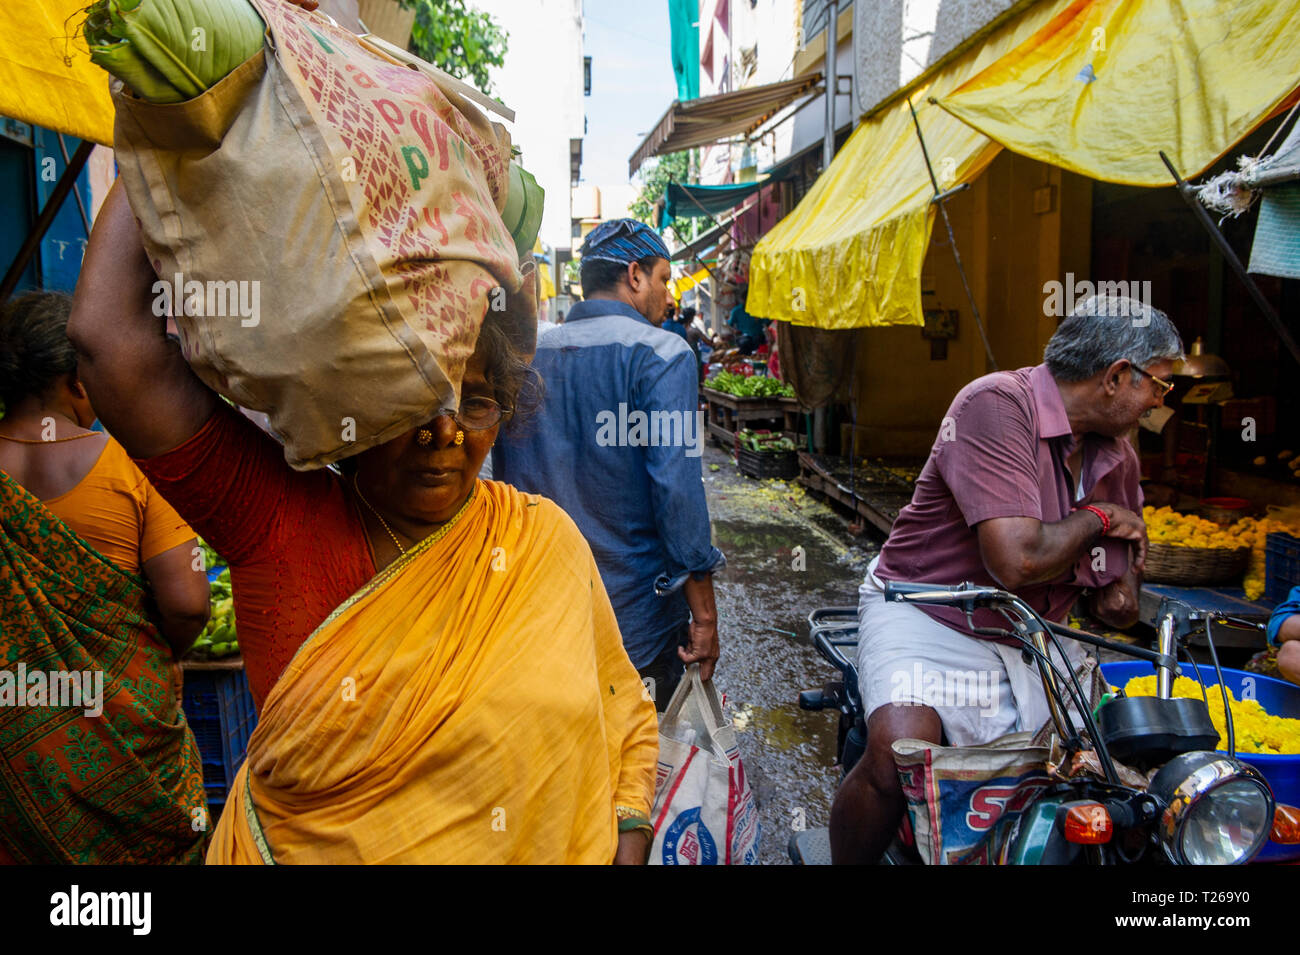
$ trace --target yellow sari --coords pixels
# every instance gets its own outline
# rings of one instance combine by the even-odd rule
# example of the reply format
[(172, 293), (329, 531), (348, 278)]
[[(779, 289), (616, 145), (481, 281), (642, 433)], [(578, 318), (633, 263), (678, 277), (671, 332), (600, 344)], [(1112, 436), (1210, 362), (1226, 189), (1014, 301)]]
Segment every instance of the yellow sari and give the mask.
[(481, 482), (456, 517), (374, 578), (333, 613), (301, 648), (269, 695), (210, 846), (208, 863), (610, 863), (618, 845), (616, 806), (629, 806), (648, 818), (657, 756), (656, 714), (622, 645), (617, 623), (589, 548), (574, 524), (553, 502), (495, 482)]

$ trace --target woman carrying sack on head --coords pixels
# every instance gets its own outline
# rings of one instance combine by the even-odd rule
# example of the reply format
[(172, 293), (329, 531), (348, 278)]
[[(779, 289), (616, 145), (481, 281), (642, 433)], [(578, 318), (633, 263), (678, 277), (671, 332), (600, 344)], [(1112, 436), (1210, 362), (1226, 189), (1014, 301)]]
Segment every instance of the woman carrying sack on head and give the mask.
[(590, 549), (570, 519), (551, 501), (476, 477), (504, 417), (512, 412), (530, 369), (493, 314), (485, 321), (463, 378), (459, 405), (390, 440), (344, 460), (342, 470), (293, 471), (279, 446), (200, 382), (151, 310), (153, 272), (125, 196), (115, 187), (99, 214), (86, 255), (70, 332), (80, 352), (87, 385), (113, 429), (161, 491), (230, 564), (241, 649), (261, 716), (213, 839), (209, 863), (643, 863), (650, 844), (649, 813), (657, 752), (656, 714), (626, 654)]
[(77, 375), (76, 355), (65, 334), (71, 300), (53, 293), (31, 293), (7, 304), (0, 318), (0, 582), (0, 863), (157, 863), (202, 861), (209, 826), (198, 749), (180, 708), (178, 655), (191, 644), (207, 620), (209, 587), (205, 575), (192, 570), (195, 535), (159, 495), (111, 437), (88, 429), (96, 417)]

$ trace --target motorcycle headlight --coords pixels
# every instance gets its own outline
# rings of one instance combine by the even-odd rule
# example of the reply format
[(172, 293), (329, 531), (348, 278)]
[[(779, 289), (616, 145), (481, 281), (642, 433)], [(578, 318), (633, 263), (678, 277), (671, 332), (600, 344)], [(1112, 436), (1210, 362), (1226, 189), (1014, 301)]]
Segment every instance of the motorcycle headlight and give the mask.
[(1268, 840), (1274, 815), (1275, 802), (1268, 784), (1254, 768), (1223, 754), (1208, 752), (1192, 752), (1178, 755), (1158, 771), (1147, 790), (1167, 805), (1160, 820), (1159, 834), (1166, 852), (1175, 863), (1197, 865), (1239, 864), (1250, 860)]

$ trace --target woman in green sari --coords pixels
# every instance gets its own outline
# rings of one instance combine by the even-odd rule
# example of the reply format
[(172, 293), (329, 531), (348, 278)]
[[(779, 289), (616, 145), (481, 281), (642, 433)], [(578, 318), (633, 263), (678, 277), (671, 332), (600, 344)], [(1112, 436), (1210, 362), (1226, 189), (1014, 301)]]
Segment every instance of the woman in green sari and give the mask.
[(6, 410), (0, 421), (0, 863), (201, 862), (209, 830), (198, 749), (180, 708), (177, 653), (191, 643), (206, 618), (207, 582), (189, 566), (194, 534), (152, 489), (115, 441), (88, 428), (95, 417), (76, 377), (76, 360), (65, 334), (69, 302), (58, 295), (34, 294), (13, 301), (0, 314), (0, 398)]

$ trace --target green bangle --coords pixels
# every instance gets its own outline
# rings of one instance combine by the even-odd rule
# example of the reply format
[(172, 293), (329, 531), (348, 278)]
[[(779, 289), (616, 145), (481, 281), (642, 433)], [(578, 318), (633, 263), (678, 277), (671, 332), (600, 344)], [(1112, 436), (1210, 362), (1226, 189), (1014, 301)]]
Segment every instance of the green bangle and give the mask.
[(621, 833), (639, 830), (645, 830), (648, 834), (653, 835), (653, 828), (648, 820), (643, 817), (632, 816), (618, 821), (618, 831)]

